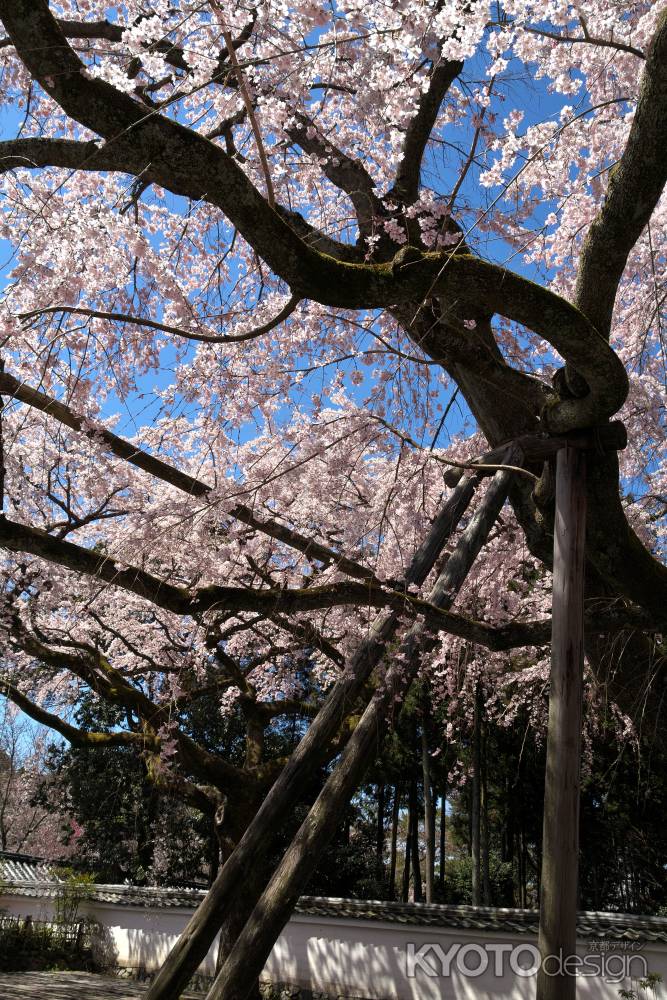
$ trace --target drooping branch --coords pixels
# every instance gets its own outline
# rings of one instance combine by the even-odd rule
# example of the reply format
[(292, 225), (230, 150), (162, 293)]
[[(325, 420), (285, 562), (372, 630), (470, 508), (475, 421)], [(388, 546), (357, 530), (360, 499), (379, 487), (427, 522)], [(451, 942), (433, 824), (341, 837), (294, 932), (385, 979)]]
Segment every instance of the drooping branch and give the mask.
[(241, 343), (261, 337), (275, 328), (292, 315), (301, 301), (300, 297), (292, 295), (286, 303), (272, 319), (241, 334), (219, 335), (201, 333), (193, 330), (187, 330), (144, 317), (119, 312), (94, 309), (75, 305), (56, 305), (46, 306), (19, 314), (20, 319), (27, 320), (46, 314), (69, 313), (116, 322), (127, 323), (169, 333), (190, 340), (212, 344)]
[(40, 529), (12, 521), (0, 516), (0, 546), (14, 552), (25, 552), (89, 577), (117, 586), (160, 606), (181, 615), (193, 614), (198, 610), (196, 601), (187, 590), (168, 584), (149, 573), (138, 568), (124, 569), (118, 568), (113, 559), (68, 541), (57, 538)]
[[(0, 141), (0, 174), (18, 168), (37, 169), (51, 166), (92, 172), (105, 171), (125, 173), (141, 178), (147, 186), (152, 180), (150, 161), (141, 155), (141, 150), (122, 140), (123, 136), (118, 136), (107, 143), (36, 137)], [(333, 259), (350, 263), (363, 263), (364, 253), (350, 243), (343, 243), (321, 232), (311, 225), (297, 212), (276, 204), (275, 212), (288, 228), (313, 249)], [(214, 156), (216, 151), (223, 152), (207, 139), (207, 153)], [(178, 192), (188, 196), (186, 189), (177, 186)]]
[[(143, 737), (146, 748), (158, 752), (163, 742), (159, 734), (160, 728), (168, 724), (177, 748), (179, 763), (225, 792), (239, 791), (252, 779), (249, 773), (211, 753), (184, 732), (172, 717), (172, 705), (158, 706), (141, 690), (128, 681), (121, 671), (114, 668), (109, 661), (98, 649), (83, 642), (71, 641), (72, 649), (54, 648), (26, 629), (18, 616), (14, 616), (10, 637), (22, 650), (57, 669), (67, 668), (109, 703), (134, 711), (143, 723), (141, 733), (117, 734), (121, 737), (127, 736), (127, 743), (137, 742), (139, 736)], [(54, 721), (57, 717), (45, 712), (42, 719), (36, 719), (48, 726), (47, 716)], [(55, 727), (62, 735), (66, 735), (64, 731)]]
[(67, 648), (52, 646), (35, 631), (30, 631), (21, 620), (19, 615), (15, 614), (12, 619), (10, 634), (12, 643), (41, 662), (52, 666), (57, 670), (67, 669), (97, 693), (110, 702), (135, 711), (151, 724), (153, 731), (168, 718), (168, 712), (163, 712), (147, 698), (141, 690), (129, 683), (119, 671), (114, 670), (109, 662), (98, 649), (84, 642), (70, 641)]
[[(156, 786), (176, 790), (183, 799), (204, 813), (212, 814), (216, 807), (216, 797), (220, 797), (220, 769), (216, 767), (213, 772), (218, 784), (212, 787), (197, 785), (172, 770), (169, 774), (151, 763), (159, 753), (161, 741), (152, 731), (145, 729), (140, 732), (126, 731), (102, 732), (83, 730), (71, 725), (57, 715), (42, 708), (7, 680), (0, 678), (0, 693), (11, 701), (33, 720), (59, 734), (73, 746), (82, 748), (95, 749), (114, 747), (132, 747), (142, 754), (149, 754), (149, 776)], [(209, 778), (212, 767), (206, 768)], [(249, 780), (249, 776), (244, 776), (245, 783)], [(192, 753), (187, 762), (192, 763)], [(237, 782), (239, 788), (243, 783)]]
[(115, 732), (89, 732), (72, 726), (56, 715), (40, 707), (8, 681), (0, 678), (0, 694), (10, 699), (18, 708), (37, 722), (60, 734), (73, 746), (84, 747), (134, 746), (141, 750), (158, 748), (158, 741), (149, 734), (123, 731)]
[[(112, 558), (71, 542), (56, 538), (39, 529), (0, 517), (0, 546), (15, 552), (25, 552), (134, 594), (167, 611), (180, 615), (194, 617), (213, 611), (232, 614), (248, 611), (261, 611), (268, 617), (346, 605), (381, 608), (389, 607), (409, 616), (423, 615), (431, 627), (491, 647), (496, 640), (496, 628), (435, 607), (427, 600), (369, 581), (365, 583), (354, 581), (292, 589), (248, 589), (240, 587), (211, 586), (190, 590), (172, 585), (139, 568), (120, 568)], [(525, 638), (518, 629), (510, 640), (525, 645)], [(534, 633), (529, 629), (529, 643)]]
[[(191, 496), (205, 498), (211, 493), (211, 486), (183, 472), (100, 426), (93, 425), (60, 401), (28, 386), (7, 373), (0, 372), (0, 391), (23, 403), (43, 412), (76, 431), (103, 442), (110, 452), (150, 475), (173, 486)], [(308, 537), (272, 518), (261, 517), (246, 505), (236, 504), (230, 511), (230, 516), (326, 565), (334, 565), (349, 576), (360, 579), (375, 579), (372, 570), (316, 540)]]

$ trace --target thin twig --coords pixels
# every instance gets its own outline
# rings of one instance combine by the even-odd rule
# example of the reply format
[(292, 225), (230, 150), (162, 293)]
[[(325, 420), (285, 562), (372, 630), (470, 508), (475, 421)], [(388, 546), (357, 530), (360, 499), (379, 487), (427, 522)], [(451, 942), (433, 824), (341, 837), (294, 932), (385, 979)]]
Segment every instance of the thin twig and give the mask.
[(646, 56), (643, 51), (629, 44), (591, 36), (586, 27), (582, 17), (580, 19), (584, 33), (582, 37), (574, 37), (527, 26), (523, 26), (523, 30), (528, 33), (547, 38), (559, 43), (567, 43), (574, 44), (578, 43), (589, 44), (598, 47), (604, 47), (613, 49), (634, 55), (642, 60), (646, 60)]
[[(492, 471), (503, 470), (512, 471), (525, 476), (536, 482), (540, 481), (539, 477), (519, 466), (496, 463), (485, 463), (472, 461), (462, 462), (444, 458), (435, 454), (431, 454), (434, 460), (447, 466), (466, 470), (487, 470)], [(414, 439), (400, 431), (383, 418), (375, 414), (369, 414), (370, 419), (377, 421), (406, 444), (421, 451), (425, 450)]]
[[(481, 110), (468, 155), (452, 191), (448, 204), (449, 213), (451, 213), (460, 189), (475, 159), (476, 152), (487, 107), (485, 105)], [(492, 90), (495, 80), (495, 75), (491, 80), (488, 87), (487, 96), (490, 98), (492, 94)]]
[(217, 17), (228, 52), (230, 63), (234, 70), (241, 95), (249, 118), (256, 143), (261, 165), (264, 175), (266, 187), (267, 201), (271, 208), (275, 208), (275, 196), (264, 144), (251, 97), (247, 87), (246, 81), (238, 60), (232, 37), (227, 27), (223, 12), (217, 0), (209, 0), (210, 5)]

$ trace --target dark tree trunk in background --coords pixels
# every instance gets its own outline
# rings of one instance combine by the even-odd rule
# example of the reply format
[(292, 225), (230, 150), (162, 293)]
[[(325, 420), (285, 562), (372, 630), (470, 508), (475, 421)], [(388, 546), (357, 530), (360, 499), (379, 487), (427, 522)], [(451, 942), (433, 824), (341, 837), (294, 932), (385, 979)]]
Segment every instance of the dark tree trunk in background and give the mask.
[(488, 730), (486, 723), (482, 718), (481, 725), (481, 743), (482, 747), (481, 760), (481, 780), (480, 789), (481, 797), (480, 838), (481, 860), (482, 890), (483, 905), (491, 906), (491, 894), (489, 848), (489, 823), (487, 771), (488, 761), (488, 740), (487, 736)]
[(400, 813), (401, 791), (401, 786), (398, 782), (394, 788), (394, 793), (392, 805), (391, 832), (391, 845), (390, 862), (389, 885), (388, 894), (390, 899), (394, 899), (396, 895), (396, 875), (397, 853), (398, 828)]
[(425, 854), (425, 899), (426, 903), (432, 903), (434, 899), (435, 835), (435, 822), (434, 801), (431, 778), (430, 761), (428, 742), (428, 704), (424, 702), (421, 736), (422, 746), (422, 762), (424, 805), (424, 824), (426, 849)]
[[(542, 964), (548, 956), (569, 956), (575, 954), (578, 877), (580, 769), (583, 684), (583, 617), (586, 505), (586, 465), (584, 453), (567, 445), (559, 451), (557, 458), (554, 548), (551, 673), (545, 783), (539, 946)], [(537, 977), (537, 1000), (576, 1000), (576, 977), (568, 974), (547, 975), (542, 968)]]
[(527, 849), (525, 824), (522, 820), (520, 847), (521, 851), (522, 881), (522, 907), (528, 908), (528, 854)]
[(480, 808), (481, 786), (480, 776), (481, 760), (481, 690), (478, 682), (475, 695), (472, 748), (471, 817), (472, 905), (478, 907), (481, 903), (481, 868), (480, 845)]
[(406, 825), (406, 834), (404, 848), (404, 864), (402, 880), (402, 891), (401, 896), (402, 902), (407, 902), (409, 898), (410, 876), (411, 870), (412, 848), (412, 835), (413, 825), (412, 818), (411, 797), (408, 795), (408, 813)]
[(440, 864), (438, 876), (438, 885), (441, 901), (444, 901), (446, 866), (446, 784), (441, 795), (440, 816), (439, 845)]
[(440, 863), (438, 877), (438, 887), (441, 902), (444, 902), (445, 894), (446, 864), (446, 837), (447, 819), (446, 814), (447, 792), (447, 765), (448, 757), (446, 736), (443, 745), (443, 751), (442, 758), (443, 772), (440, 802), (439, 852)]
[(513, 860), (513, 821), (511, 791), (509, 779), (506, 775), (504, 785), (503, 824), (501, 851), (501, 860), (505, 863), (511, 863)]
[(419, 810), (417, 792), (417, 784), (416, 779), (412, 778), (410, 785), (410, 801), (411, 835), (410, 840), (412, 860), (413, 877), (414, 899), (415, 902), (422, 902), (423, 898), (419, 844)]
[(518, 905), (522, 908), (526, 908), (526, 884), (525, 861), (525, 854), (523, 848), (523, 820), (521, 820), (521, 825), (516, 832), (516, 848), (518, 881)]
[(376, 840), (376, 873), (378, 882), (383, 883), (385, 874), (384, 867), (385, 831), (385, 787), (384, 783), (379, 783), (377, 791), (377, 817)]

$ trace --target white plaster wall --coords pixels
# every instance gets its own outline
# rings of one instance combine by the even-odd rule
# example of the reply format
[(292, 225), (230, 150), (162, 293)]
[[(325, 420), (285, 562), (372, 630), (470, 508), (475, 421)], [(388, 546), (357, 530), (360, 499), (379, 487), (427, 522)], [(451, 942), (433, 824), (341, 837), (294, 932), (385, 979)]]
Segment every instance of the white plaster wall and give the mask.
[[(460, 948), (485, 944), (523, 946), (538, 943), (532, 935), (496, 934), (345, 919), (317, 918), (295, 914), (277, 942), (264, 970), (264, 978), (315, 988), (338, 995), (369, 997), (378, 1000), (531, 1000), (535, 995), (535, 976), (521, 977), (513, 973), (508, 961), (504, 962), (504, 976), (495, 976), (494, 956), (490, 955), (487, 970), (478, 976), (464, 976), (456, 965)], [(646, 947), (640, 952), (616, 950), (617, 954), (625, 955), (624, 967), (638, 974), (644, 967), (637, 955), (645, 957), (648, 971), (660, 973), (667, 984), (667, 945)], [(457, 944), (459, 949), (453, 952), (448, 975), (442, 975), (442, 964), (432, 952), (426, 952), (426, 963), (437, 975), (429, 976), (417, 963), (414, 978), (407, 975), (407, 943), (413, 943), (415, 952), (425, 945), (439, 944), (445, 955)], [(630, 986), (630, 981), (608, 982), (599, 976), (578, 978), (577, 997), (583, 1000), (618, 1000), (618, 988)], [(461, 965), (472, 971), (478, 967), (479, 959), (474, 947), (462, 956)], [(516, 955), (519, 965), (529, 966), (532, 960), (531, 953)], [(618, 961), (607, 958), (609, 969), (615, 977), (620, 970)], [(581, 942), (578, 952), (582, 958), (590, 953), (588, 942)]]
[[(386, 1000), (532, 1000), (535, 994), (535, 976), (523, 977), (513, 972), (508, 960), (504, 960), (502, 976), (495, 975), (493, 953), (485, 972), (476, 976), (462, 976), (460, 965), (476, 970), (479, 959), (475, 946), (487, 944), (521, 946), (537, 944), (531, 935), (495, 934), (341, 918), (317, 918), (296, 913), (278, 939), (263, 972), (262, 979), (308, 987), (338, 995)], [(150, 970), (158, 969), (192, 914), (191, 909), (126, 906), (91, 901), (83, 904), (82, 910), (104, 925), (118, 966)], [(625, 967), (638, 974), (643, 968), (642, 956), (649, 971), (660, 973), (667, 985), (667, 945), (646, 946), (640, 951), (625, 951), (609, 942), (616, 955), (625, 955)], [(631, 986), (630, 981), (612, 982), (596, 976), (578, 978), (577, 1000), (618, 1000), (618, 989)], [(24, 897), (0, 896), (0, 907), (9, 913), (48, 920), (52, 912), (51, 901)], [(425, 961), (437, 975), (429, 976), (417, 962), (414, 978), (407, 975), (409, 942), (417, 953), (422, 946), (439, 945), (443, 953), (452, 955), (449, 973), (444, 975), (439, 956), (426, 948)], [(212, 975), (215, 963), (215, 945), (200, 970)], [(531, 955), (527, 950), (517, 957), (520, 965), (530, 965)], [(578, 951), (582, 957), (590, 953), (588, 943), (582, 942)], [(619, 960), (611, 961), (610, 971), (617, 976)], [(468, 952), (459, 952), (468, 945)]]
[[(96, 902), (86, 904), (86, 911), (108, 930), (116, 955), (115, 961), (119, 966), (150, 971), (159, 969), (184, 929), (193, 911), (186, 908), (159, 909), (117, 905)], [(209, 975), (214, 974), (217, 939), (200, 967), (200, 971)]]
[[(93, 917), (107, 931), (102, 940), (102, 945), (109, 948), (109, 956), (120, 967), (153, 971), (159, 968), (182, 932), (193, 911), (188, 908), (162, 908), (121, 905), (85, 900), (80, 907), (80, 915)], [(31, 916), (37, 920), (51, 920), (53, 913), (52, 900), (4, 895), (0, 897), (0, 908), (12, 916)], [(214, 974), (217, 940), (199, 969), (204, 973)]]

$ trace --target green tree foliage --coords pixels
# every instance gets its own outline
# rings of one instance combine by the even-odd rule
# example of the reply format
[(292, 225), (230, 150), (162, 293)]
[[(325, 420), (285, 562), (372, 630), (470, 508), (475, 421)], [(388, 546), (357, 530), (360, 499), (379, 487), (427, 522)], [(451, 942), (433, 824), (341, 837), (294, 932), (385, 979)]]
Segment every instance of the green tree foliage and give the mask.
[(667, 748), (659, 741), (638, 749), (627, 746), (620, 747), (612, 738), (604, 737), (596, 744), (591, 771), (585, 778), (581, 803), (582, 857), (580, 878), (582, 907), (589, 909), (650, 913), (658, 913), (667, 907), (667, 828), (664, 821), (667, 810)]
[[(59, 744), (52, 746), (48, 762), (53, 779), (43, 785), (38, 795), (46, 807), (71, 817), (63, 839), (76, 844), (75, 861), (77, 868), (95, 871), (99, 881), (110, 883), (129, 881), (136, 884), (157, 883), (173, 884), (201, 877), (205, 868), (206, 829), (202, 816), (170, 796), (162, 796), (149, 779), (144, 761), (133, 747), (74, 748)], [(118, 722), (117, 709), (85, 697), (77, 708), (77, 723), (84, 728), (94, 727), (99, 731), (110, 731)]]

